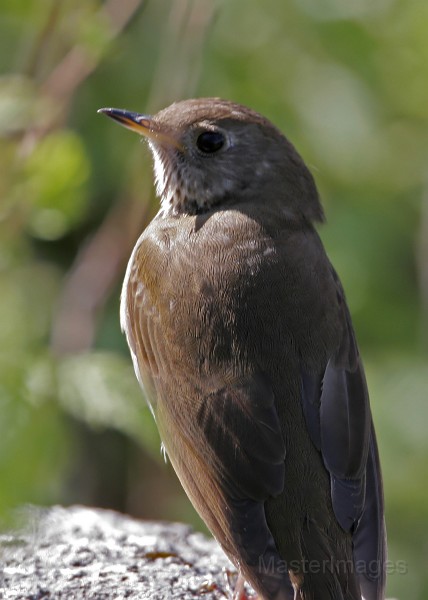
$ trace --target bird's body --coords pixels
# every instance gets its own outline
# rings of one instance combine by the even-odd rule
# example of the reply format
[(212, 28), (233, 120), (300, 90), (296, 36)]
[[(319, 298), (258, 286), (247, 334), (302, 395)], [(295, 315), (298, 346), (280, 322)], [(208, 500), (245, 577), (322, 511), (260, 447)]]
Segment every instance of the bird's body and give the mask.
[[(221, 100), (182, 102), (154, 116), (152, 148), (155, 156), (158, 186), (163, 201), (162, 210), (142, 234), (131, 257), (123, 287), (121, 316), (138, 376), (147, 393), (168, 456), (191, 501), (238, 569), (266, 600), (361, 600), (382, 600), (384, 583), (384, 528), (380, 472), (364, 376), (343, 291), (311, 221), (323, 218), (312, 178), (292, 146), (272, 125), (252, 111)], [(190, 165), (195, 163), (196, 174), (187, 176), (191, 139), (199, 141), (206, 131), (228, 138), (217, 150), (219, 138), (206, 137)], [(237, 155), (245, 159), (238, 140), (256, 136), (256, 147), (247, 149), (249, 167), (232, 174)], [(212, 163), (218, 150), (224, 152), (219, 164)], [(218, 175), (217, 195), (210, 188)]]

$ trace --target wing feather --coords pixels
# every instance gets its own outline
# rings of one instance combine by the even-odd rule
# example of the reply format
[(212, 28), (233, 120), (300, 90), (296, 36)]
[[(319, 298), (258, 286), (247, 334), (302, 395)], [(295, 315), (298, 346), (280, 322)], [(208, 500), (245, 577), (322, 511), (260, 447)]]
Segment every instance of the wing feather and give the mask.
[(313, 443), (322, 455), (324, 463), (330, 475), (332, 504), (335, 515), (341, 527), (353, 534), (354, 558), (363, 595), (366, 600), (377, 600), (382, 597), (385, 584), (385, 574), (384, 570), (386, 549), (381, 473), (363, 366), (359, 356), (349, 312), (344, 299), (343, 291), (337, 275), (332, 271), (337, 288), (337, 298), (342, 311), (343, 334), (341, 343), (336, 355), (329, 360), (324, 371), (317, 374), (311, 374), (302, 369), (301, 377), (303, 409), (309, 433)]

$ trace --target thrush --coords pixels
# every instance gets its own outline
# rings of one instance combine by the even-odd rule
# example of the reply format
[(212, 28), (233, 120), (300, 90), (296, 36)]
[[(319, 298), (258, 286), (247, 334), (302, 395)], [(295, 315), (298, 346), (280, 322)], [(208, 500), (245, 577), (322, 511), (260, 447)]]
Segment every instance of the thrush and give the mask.
[(99, 111), (147, 138), (153, 157), (157, 193), (161, 203), (158, 213), (139, 238), (128, 264), (121, 299), (121, 323), (128, 341), (137, 377), (145, 390), (167, 454), (192, 503), (240, 573), (265, 600), (383, 600), (385, 579), (385, 536), (381, 474), (365, 376), (343, 288), (313, 225), (324, 217), (314, 180), (295, 148), (273, 124), (249, 108), (216, 98), (179, 101), (152, 116), (111, 108)]

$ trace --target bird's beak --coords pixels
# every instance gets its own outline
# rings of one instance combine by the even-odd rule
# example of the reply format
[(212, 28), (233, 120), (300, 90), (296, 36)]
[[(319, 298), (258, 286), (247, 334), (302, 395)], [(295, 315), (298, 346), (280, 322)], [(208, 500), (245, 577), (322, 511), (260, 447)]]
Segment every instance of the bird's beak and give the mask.
[(101, 108), (96, 112), (102, 113), (113, 119), (125, 127), (140, 134), (149, 139), (160, 144), (175, 147), (180, 150), (183, 149), (182, 145), (174, 134), (161, 128), (158, 124), (154, 122), (152, 116), (137, 113), (122, 109), (110, 108)]

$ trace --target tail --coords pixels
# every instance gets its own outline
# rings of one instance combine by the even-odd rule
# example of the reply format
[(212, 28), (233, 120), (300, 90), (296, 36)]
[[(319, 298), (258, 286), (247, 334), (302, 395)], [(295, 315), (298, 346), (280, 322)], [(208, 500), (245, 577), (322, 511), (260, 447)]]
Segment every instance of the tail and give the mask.
[(313, 557), (304, 564), (304, 573), (303, 582), (296, 596), (298, 600), (361, 600), (361, 591), (355, 571), (352, 550), (352, 544), (350, 536), (348, 540), (344, 539), (344, 547), (339, 549), (314, 522), (308, 519), (303, 529), (301, 538), (303, 555), (307, 557)]

